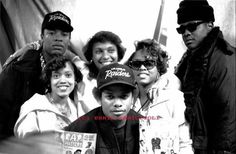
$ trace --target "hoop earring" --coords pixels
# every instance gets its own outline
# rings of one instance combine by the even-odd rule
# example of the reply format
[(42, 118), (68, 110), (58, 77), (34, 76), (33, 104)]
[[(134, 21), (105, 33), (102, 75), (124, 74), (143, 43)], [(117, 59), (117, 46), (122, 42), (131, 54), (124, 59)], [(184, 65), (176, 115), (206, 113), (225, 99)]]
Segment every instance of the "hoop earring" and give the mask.
[(76, 80), (74, 84), (76, 86), (78, 83)]

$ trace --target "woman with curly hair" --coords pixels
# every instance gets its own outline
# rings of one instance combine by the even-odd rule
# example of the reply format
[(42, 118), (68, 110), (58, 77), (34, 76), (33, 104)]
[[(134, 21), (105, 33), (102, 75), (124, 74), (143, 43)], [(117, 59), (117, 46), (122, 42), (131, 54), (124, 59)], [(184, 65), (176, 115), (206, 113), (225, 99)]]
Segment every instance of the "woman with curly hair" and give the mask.
[(191, 141), (189, 135), (188, 125), (185, 120), (184, 115), (185, 106), (184, 102), (183, 95), (178, 89), (179, 87), (179, 83), (177, 79), (174, 75), (167, 75), (168, 62), (169, 58), (167, 52), (165, 52), (155, 40), (151, 39), (144, 39), (146, 40), (137, 41), (135, 45), (136, 48), (135, 51), (128, 60), (127, 65), (132, 68), (136, 77), (138, 87), (139, 91), (134, 104), (133, 105), (133, 109), (141, 114), (147, 118), (145, 120), (141, 120), (140, 124), (140, 153), (170, 153), (171, 151), (175, 153), (192, 153), (191, 145)]
[(122, 46), (120, 37), (112, 32), (108, 31), (99, 31), (89, 40), (83, 49), (84, 50), (84, 54), (88, 62), (86, 65), (88, 66), (89, 72), (89, 78), (97, 79), (96, 78), (97, 76), (99, 71), (102, 66), (116, 62), (118, 62), (123, 58), (126, 49)]
[(38, 93), (35, 94), (21, 106), (20, 114), (14, 128), (14, 133), (16, 137), (23, 138), (33, 134), (43, 133), (51, 131), (56, 131), (61, 130), (79, 117), (78, 110), (78, 102), (73, 101), (74, 90), (78, 83), (82, 81), (83, 76), (79, 70), (77, 69), (75, 65), (70, 59), (61, 56), (54, 58), (47, 63), (43, 71), (42, 75), (42, 79), (44, 84), (46, 94), (42, 95)]
[(83, 69), (82, 72), (84, 76), (83, 82), (84, 84), (84, 89), (79, 91), (82, 93), (82, 101), (84, 101), (84, 105), (82, 106), (86, 107), (85, 110), (89, 111), (101, 105), (96, 99), (93, 95), (93, 90), (97, 83), (96, 79), (99, 71), (103, 66), (119, 62), (123, 57), (125, 53), (126, 49), (122, 46), (122, 42), (119, 36), (112, 32), (108, 31), (100, 31), (96, 33), (91, 37), (83, 48), (84, 54), (88, 62), (86, 63), (87, 69)]

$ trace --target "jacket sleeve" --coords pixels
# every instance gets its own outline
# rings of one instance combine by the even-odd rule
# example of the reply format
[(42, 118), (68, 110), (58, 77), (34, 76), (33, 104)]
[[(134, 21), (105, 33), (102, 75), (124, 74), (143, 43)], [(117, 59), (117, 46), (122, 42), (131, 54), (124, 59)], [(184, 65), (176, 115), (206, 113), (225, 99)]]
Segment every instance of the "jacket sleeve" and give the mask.
[(186, 122), (180, 125), (179, 126), (179, 136), (180, 154), (193, 154), (192, 141), (190, 138), (189, 128), (189, 124)]
[[(211, 58), (211, 63), (210, 63), (207, 81), (208, 85), (207, 85), (209, 89), (206, 89), (206, 92), (208, 92), (211, 94), (206, 95), (205, 99), (206, 99), (214, 106), (214, 110), (209, 112), (211, 115), (215, 115), (213, 119), (215, 124), (216, 123), (220, 123), (220, 125), (217, 125), (218, 129), (213, 132), (219, 136), (221, 140), (223, 139), (227, 140), (230, 139), (231, 144), (232, 143), (236, 143), (236, 137), (235, 139), (236, 133), (235, 129), (236, 113), (236, 107), (235, 105), (236, 99), (235, 95), (236, 91), (236, 82), (235, 84), (236, 79), (235, 74), (236, 76), (236, 67), (235, 56), (236, 58), (235, 49), (233, 54), (231, 55), (227, 55), (223, 54), (223, 52), (219, 50), (215, 51), (217, 52), (214, 52)], [(215, 96), (213, 97), (206, 97), (208, 96)], [(227, 138), (227, 136), (230, 136), (230, 138)], [(217, 140), (216, 142), (220, 144)]]
[(0, 140), (5, 138), (6, 137), (7, 137), (13, 133), (11, 127), (15, 124), (10, 122), (14, 121), (13, 116), (14, 115), (17, 113), (18, 104), (16, 104), (16, 100), (17, 100), (20, 98), (15, 95), (15, 90), (16, 92), (17, 85), (16, 80), (17, 82), (17, 77), (19, 77), (19, 74), (15, 71), (13, 70), (12, 65), (9, 65), (5, 68), (4, 68), (0, 74)]
[(30, 134), (40, 132), (40, 130), (38, 124), (37, 118), (37, 114), (36, 112), (38, 111), (33, 111), (29, 113), (25, 116), (20, 119), (18, 119), (15, 125), (14, 129), (14, 133), (16, 137), (23, 138)]
[(190, 137), (190, 132), (189, 127), (190, 129), (189, 125), (186, 120), (184, 115), (185, 107), (186, 109), (184, 102), (184, 98), (182, 92), (178, 91), (180, 92), (176, 92), (174, 106), (174, 110), (173, 117), (178, 124), (179, 132), (179, 150), (180, 154), (193, 154), (192, 141)]

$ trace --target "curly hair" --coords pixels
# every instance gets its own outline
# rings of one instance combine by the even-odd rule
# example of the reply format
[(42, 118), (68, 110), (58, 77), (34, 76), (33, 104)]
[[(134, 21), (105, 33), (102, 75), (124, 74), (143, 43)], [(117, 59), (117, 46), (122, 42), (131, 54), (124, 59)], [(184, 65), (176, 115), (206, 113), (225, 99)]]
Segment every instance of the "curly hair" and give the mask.
[(84, 47), (83, 49), (84, 53), (85, 56), (88, 62), (86, 65), (88, 66), (89, 70), (89, 76), (92, 78), (96, 78), (98, 74), (99, 70), (98, 69), (92, 60), (93, 54), (93, 48), (94, 44), (99, 42), (100, 43), (110, 42), (116, 46), (118, 51), (118, 61), (120, 61), (124, 56), (126, 49), (122, 46), (122, 42), (119, 36), (113, 33), (114, 32), (106, 31), (99, 31), (93, 36), (92, 36)]
[(75, 77), (75, 81), (78, 83), (82, 81), (83, 77), (82, 73), (78, 70), (74, 63), (69, 59), (65, 57), (61, 56), (51, 59), (48, 63), (47, 63), (43, 71), (42, 75), (42, 79), (45, 85), (45, 88), (46, 92), (51, 92), (51, 86), (50, 86), (52, 74), (53, 71), (57, 71), (62, 68), (64, 68), (66, 67), (66, 63), (68, 63), (72, 66), (74, 73)]
[(129, 62), (131, 62), (137, 51), (141, 50), (142, 52), (146, 52), (148, 53), (148, 57), (146, 57), (146, 59), (150, 59), (155, 60), (156, 64), (156, 66), (160, 74), (161, 75), (167, 72), (167, 69), (169, 66), (168, 62), (170, 58), (169, 57), (166, 51), (163, 50), (160, 45), (156, 40), (152, 39), (143, 39), (145, 40), (137, 41), (135, 43), (135, 52), (130, 56), (125, 64), (128, 65), (129, 65)]

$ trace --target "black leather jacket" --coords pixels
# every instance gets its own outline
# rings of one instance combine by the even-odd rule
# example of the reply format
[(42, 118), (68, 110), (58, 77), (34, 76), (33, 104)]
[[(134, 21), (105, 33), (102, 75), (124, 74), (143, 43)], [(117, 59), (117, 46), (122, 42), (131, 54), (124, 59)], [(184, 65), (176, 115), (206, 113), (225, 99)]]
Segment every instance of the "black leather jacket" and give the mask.
[(40, 57), (40, 53), (42, 49), (38, 51), (31, 51), (27, 52), (22, 60), (18, 61), (14, 60), (5, 67), (2, 71), (0, 75), (0, 140), (1, 140), (13, 135), (13, 129), (16, 121), (19, 115), (20, 108), (23, 103), (30, 98), (33, 94), (38, 93), (43, 94), (44, 92), (43, 85), (40, 79), (41, 72)]
[(226, 42), (223, 38), (222, 32), (220, 31), (218, 27), (215, 27), (204, 40), (201, 46), (194, 51), (193, 52), (187, 51), (180, 62), (176, 71), (176, 74), (181, 81), (182, 85), (181, 89), (184, 93), (186, 108), (185, 114), (187, 119), (190, 123), (191, 135), (193, 142), (193, 148), (210, 151), (218, 151), (222, 150), (231, 152), (232, 153), (236, 153), (236, 107), (235, 109), (236, 102), (235, 95), (236, 91), (235, 74), (236, 67), (235, 58), (236, 56), (235, 49)]

